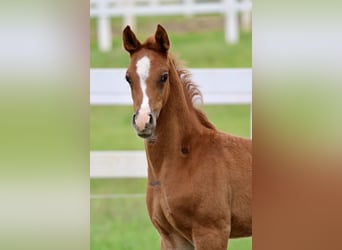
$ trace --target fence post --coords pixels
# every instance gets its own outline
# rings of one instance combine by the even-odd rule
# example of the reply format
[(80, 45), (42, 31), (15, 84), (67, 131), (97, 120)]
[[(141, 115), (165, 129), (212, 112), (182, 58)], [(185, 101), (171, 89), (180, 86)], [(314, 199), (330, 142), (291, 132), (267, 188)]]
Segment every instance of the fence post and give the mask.
[(103, 52), (111, 51), (112, 47), (112, 40), (111, 27), (110, 18), (107, 14), (106, 12), (106, 8), (107, 0), (99, 0), (98, 3), (99, 14), (97, 22), (97, 30), (98, 42), (99, 50)]
[(152, 6), (156, 6), (160, 4), (159, 2), (161, 1), (157, 0), (150, 0), (151, 7)]
[(225, 41), (228, 43), (234, 44), (238, 42), (239, 37), (238, 14), (237, 16), (236, 0), (225, 0), (225, 8), (227, 8), (227, 11), (225, 15)]
[(185, 0), (185, 7), (184, 5), (185, 9), (186, 17), (190, 18), (191, 17), (193, 16), (193, 6), (194, 0)]
[[(241, 15), (241, 23), (242, 29), (246, 32), (252, 31), (251, 30), (251, 22), (252, 20), (251, 15), (251, 11), (249, 10), (243, 9)], [(242, 0), (241, 3), (242, 4), (246, 5), (247, 4), (251, 1), (249, 0)]]
[(123, 27), (127, 26), (128, 24), (133, 29), (135, 29), (136, 19), (134, 13), (131, 11), (134, 6), (134, 0), (125, 0), (125, 7), (126, 9), (125, 13), (123, 17)]

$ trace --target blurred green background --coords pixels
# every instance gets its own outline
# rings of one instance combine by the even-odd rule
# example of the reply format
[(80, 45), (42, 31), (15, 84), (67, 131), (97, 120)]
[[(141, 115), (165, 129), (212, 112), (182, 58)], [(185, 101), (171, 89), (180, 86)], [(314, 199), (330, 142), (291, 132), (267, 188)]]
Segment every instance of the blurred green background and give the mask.
[[(91, 179), (90, 191), (92, 195), (115, 194), (143, 194), (136, 197), (124, 197), (112, 199), (91, 199), (91, 250), (110, 249), (117, 249), (122, 250), (127, 249), (159, 249), (160, 242), (158, 233), (151, 224), (147, 213), (144, 195), (146, 186), (146, 178), (138, 178), (134, 179)], [(142, 41), (154, 32), (158, 23), (164, 26), (168, 32), (171, 42), (171, 52), (179, 57), (190, 68), (201, 67), (205, 68), (216, 67), (221, 68), (244, 67), (251, 67), (252, 59), (252, 33), (240, 31), (240, 40), (238, 44), (230, 45), (225, 43), (223, 28), (224, 17), (220, 15), (201, 15), (190, 17), (177, 16), (145, 17), (137, 17), (136, 26), (134, 30), (138, 38)], [(131, 126), (132, 106), (91, 106), (90, 123), (90, 150), (143, 150), (143, 141), (137, 137)], [(250, 105), (204, 105), (203, 109), (210, 119), (219, 130), (246, 137), (250, 137)], [(99, 52), (96, 35), (96, 19), (90, 19), (90, 40), (91, 68), (104, 68), (127, 67), (129, 60), (128, 54), (122, 48), (121, 36), (122, 28), (122, 18), (112, 18), (113, 50), (107, 53)], [(229, 244), (229, 250), (244, 250), (251, 249), (252, 243), (251, 238), (231, 240)]]

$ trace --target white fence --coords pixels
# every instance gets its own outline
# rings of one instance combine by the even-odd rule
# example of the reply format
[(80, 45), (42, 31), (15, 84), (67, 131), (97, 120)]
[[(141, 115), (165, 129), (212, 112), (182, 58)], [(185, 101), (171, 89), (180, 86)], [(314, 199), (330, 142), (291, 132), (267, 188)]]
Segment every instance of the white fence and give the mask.
[[(193, 79), (199, 86), (204, 98), (204, 104), (252, 104), (252, 69), (190, 69), (193, 75)], [(102, 178), (143, 177), (147, 177), (147, 164), (144, 151), (92, 151), (90, 154), (90, 178)], [(90, 69), (90, 105), (132, 105), (129, 86), (125, 81), (125, 73), (126, 69)]]
[(90, 0), (90, 17), (97, 18), (97, 33), (99, 48), (102, 51), (111, 51), (112, 41), (110, 17), (123, 17), (123, 25), (129, 25), (134, 26), (135, 16), (146, 16), (169, 15), (182, 15), (205, 14), (219, 13), (225, 15), (225, 23), (224, 27), (225, 33), (225, 40), (229, 43), (237, 43), (239, 38), (239, 26), (238, 13), (242, 13), (242, 22), (245, 26), (249, 26), (251, 22), (252, 0), (228, 0), (200, 2), (193, 0), (174, 1), (150, 0)]
[(147, 177), (147, 163), (146, 156), (144, 151), (91, 151), (90, 154), (90, 174), (91, 178), (122, 178), (143, 177)]
[[(213, 68), (211, 69), (189, 69), (192, 74), (192, 79), (199, 87), (203, 95), (204, 103), (207, 104), (250, 104), (252, 100), (251, 89), (252, 86), (251, 69), (244, 68), (234, 69)], [(126, 69), (122, 68), (116, 69), (90, 69), (90, 105), (123, 105), (132, 104), (130, 90), (129, 86), (125, 80), (125, 75)]]

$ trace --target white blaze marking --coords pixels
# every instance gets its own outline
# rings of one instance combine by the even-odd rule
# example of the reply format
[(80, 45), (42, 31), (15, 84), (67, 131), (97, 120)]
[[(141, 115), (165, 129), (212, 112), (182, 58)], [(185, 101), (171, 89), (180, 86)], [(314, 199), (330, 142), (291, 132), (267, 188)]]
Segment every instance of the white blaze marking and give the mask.
[(146, 92), (147, 88), (146, 83), (146, 79), (147, 79), (149, 75), (150, 65), (150, 59), (146, 56), (143, 57), (137, 61), (136, 68), (137, 66), (137, 73), (140, 79), (140, 83), (143, 94), (143, 98), (141, 106), (141, 109), (146, 109), (146, 111), (149, 111), (149, 99)]
[(137, 73), (139, 77), (140, 81), (140, 85), (142, 90), (143, 98), (141, 106), (139, 112), (138, 118), (136, 122), (136, 123), (142, 130), (147, 122), (148, 122), (149, 118), (148, 114), (150, 113), (149, 100), (148, 96), (147, 95), (147, 90), (146, 79), (147, 79), (149, 75), (150, 65), (150, 59), (146, 56), (145, 56), (138, 60), (136, 65), (137, 69)]

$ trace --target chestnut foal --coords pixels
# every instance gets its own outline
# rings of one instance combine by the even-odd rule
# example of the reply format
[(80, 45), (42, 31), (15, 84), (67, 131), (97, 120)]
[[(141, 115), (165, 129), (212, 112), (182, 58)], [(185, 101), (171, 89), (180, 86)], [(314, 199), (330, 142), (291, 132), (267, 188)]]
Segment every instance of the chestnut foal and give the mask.
[(123, 44), (125, 49), (130, 55), (130, 64), (127, 71), (126, 79), (130, 85), (134, 108), (133, 125), (138, 135), (145, 139), (145, 147), (148, 164), (147, 206), (151, 220), (161, 236), (161, 249), (227, 250), (228, 238), (247, 237), (252, 235), (252, 144), (251, 140), (217, 131), (204, 114), (194, 106), (192, 100), (196, 97), (200, 97), (201, 93), (191, 81), (189, 72), (184, 69), (179, 69), (174, 60), (169, 54), (170, 43), (167, 33), (163, 27), (158, 25), (156, 33), (141, 44), (129, 26), (123, 30)]

